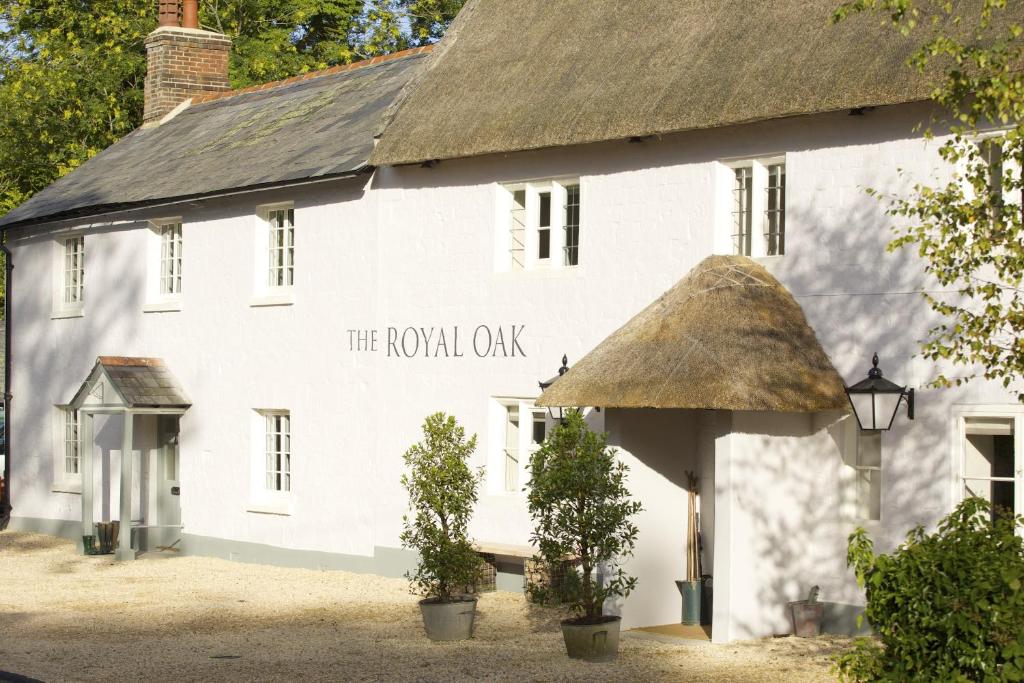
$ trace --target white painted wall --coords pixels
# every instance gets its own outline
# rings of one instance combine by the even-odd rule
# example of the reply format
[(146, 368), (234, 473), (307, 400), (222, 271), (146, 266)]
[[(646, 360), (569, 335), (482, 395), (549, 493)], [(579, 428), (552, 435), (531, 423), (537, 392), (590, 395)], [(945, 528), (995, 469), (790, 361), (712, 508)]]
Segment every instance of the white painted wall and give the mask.
[[(13, 500), (18, 517), (77, 520), (78, 495), (54, 492), (53, 404), (67, 402), (100, 354), (163, 357), (194, 401), (181, 423), (182, 519), (189, 534), (369, 557), (376, 547), (396, 547), (405, 501), (399, 482), (402, 452), (418, 437), (422, 417), (437, 409), (452, 413), (480, 437), (477, 464), (483, 466), (504, 437), (489, 427), (491, 396), (536, 397), (538, 379), (553, 376), (563, 353), (576, 360), (713, 252), (724, 190), (719, 160), (787, 155), (787, 255), (763, 261), (796, 296), (839, 371), (851, 382), (862, 378), (876, 349), (888, 376), (921, 389), (935, 369), (911, 356), (933, 320), (917, 291), (928, 283), (908, 253), (885, 254), (889, 220), (863, 188), (904, 189), (938, 169), (933, 143), (913, 137), (913, 126), (929, 114), (924, 106), (880, 108), (861, 118), (840, 113), (669, 136), (640, 144), (614, 143), (447, 162), (432, 168), (383, 169), (368, 178), (175, 207), (184, 224), (184, 288), (180, 312), (144, 313), (150, 232), (142, 220), (167, 217), (167, 209), (116, 216), (114, 224), (61, 224), (12, 236), (16, 280), (13, 307)], [(717, 640), (787, 630), (778, 606), (819, 582), (824, 600), (855, 602), (860, 599), (843, 564), (846, 527), (836, 511), (843, 464), (821, 417), (748, 415), (684, 417), (647, 414), (606, 418), (620, 435), (638, 496), (646, 505), (635, 566), (641, 586), (624, 608), (628, 626), (670, 621), (677, 612), (685, 498), (672, 459), (675, 455), (715, 480), (714, 545), (706, 559), (715, 574)], [(918, 420), (899, 419), (885, 439), (880, 547), (892, 546), (916, 522), (932, 523), (952, 506), (955, 487), (952, 410), (961, 403), (1012, 404), (1011, 395), (993, 384), (975, 383), (958, 390), (918, 390)], [(499, 184), (551, 177), (579, 178), (583, 190), (580, 266), (531, 272), (497, 272)], [(289, 516), (251, 512), (252, 410), (283, 407), (292, 410), (294, 491)], [(294, 201), (298, 254), (293, 306), (252, 307), (257, 205)], [(477, 358), (466, 336), (459, 340), (464, 357), (387, 357), (386, 327), (458, 328), (467, 336), (479, 325), (523, 326), (523, 358)], [(86, 229), (86, 309), (80, 318), (51, 319), (54, 234), (68, 228)], [(523, 496), (484, 493), (472, 528), (479, 541), (525, 544), (530, 532)], [(350, 351), (347, 329), (378, 329), (378, 353)], [(690, 444), (659, 444), (644, 436), (645, 424), (693, 435)]]

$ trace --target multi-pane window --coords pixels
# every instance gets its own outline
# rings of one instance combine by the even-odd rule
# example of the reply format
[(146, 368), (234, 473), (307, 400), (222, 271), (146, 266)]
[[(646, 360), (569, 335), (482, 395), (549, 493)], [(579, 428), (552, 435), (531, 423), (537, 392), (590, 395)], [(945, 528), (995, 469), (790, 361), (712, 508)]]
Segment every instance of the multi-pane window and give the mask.
[(517, 190), (512, 193), (513, 201), (510, 219), (510, 257), (512, 270), (521, 270), (525, 267), (526, 219), (526, 194), (525, 190)]
[(965, 421), (965, 443), (962, 476), (965, 496), (976, 496), (987, 500), (992, 507), (992, 515), (1014, 514), (1016, 506), (1016, 463), (1014, 419), (1008, 418), (968, 417)]
[(882, 474), (881, 447), (881, 432), (877, 430), (862, 431), (858, 429), (855, 464), (857, 517), (866, 520), (879, 520), (881, 509), (881, 478)]
[(266, 426), (266, 488), (271, 491), (286, 492), (291, 491), (290, 470), (290, 412), (276, 412), (265, 414)]
[(168, 223), (160, 226), (159, 232), (161, 249), (160, 258), (160, 277), (159, 290), (162, 295), (175, 295), (181, 293), (182, 275), (182, 228), (181, 223)]
[(519, 408), (518, 404), (506, 406), (505, 440), (504, 455), (504, 490), (508, 492), (515, 492), (518, 486), (519, 468)]
[(505, 187), (508, 212), (499, 225), (498, 239), (503, 253), (499, 258), (498, 270), (516, 271), (534, 268), (558, 268), (578, 265), (579, 259), (579, 238), (581, 209), (579, 184), (550, 180)]
[(771, 256), (784, 254), (785, 238), (785, 184), (786, 178), (785, 163), (767, 165), (768, 178), (766, 190), (767, 196), (765, 215), (765, 254)]
[(751, 167), (740, 167), (735, 169), (735, 181), (733, 189), (733, 231), (732, 235), (733, 243), (733, 250), (734, 254), (751, 256), (752, 226), (753, 173)]
[(63, 409), (64, 417), (63, 449), (64, 461), (64, 473), (68, 475), (78, 475), (80, 471), (81, 440), (80, 423), (80, 415), (78, 411), (68, 408)]
[[(503, 454), (504, 476), (504, 491), (516, 493), (519, 489), (519, 480), (521, 469), (521, 454), (527, 458), (545, 441), (547, 430), (547, 417), (545, 409), (532, 407), (530, 402), (518, 402), (504, 406), (505, 414), (505, 429)], [(521, 418), (528, 421), (524, 426), (521, 422)]]
[(269, 229), (269, 259), (268, 286), (273, 287), (283, 287), (292, 286), (294, 278), (294, 209), (290, 208), (269, 210), (267, 217)]
[(80, 235), (75, 237), (71, 237), (64, 240), (63, 284), (63, 303), (69, 305), (78, 305), (84, 301), (84, 236)]
[(551, 236), (551, 192), (544, 192), (539, 194), (539, 213), (537, 237), (537, 258), (541, 260), (550, 258)]
[(566, 195), (564, 230), (565, 235), (564, 242), (564, 266), (578, 266), (579, 258), (580, 199), (580, 185), (569, 185), (565, 187)]

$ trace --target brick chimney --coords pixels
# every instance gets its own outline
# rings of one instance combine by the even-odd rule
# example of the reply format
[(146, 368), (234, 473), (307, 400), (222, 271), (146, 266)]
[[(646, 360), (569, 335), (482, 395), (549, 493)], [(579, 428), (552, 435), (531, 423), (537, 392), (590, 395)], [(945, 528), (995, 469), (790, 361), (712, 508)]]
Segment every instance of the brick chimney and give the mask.
[(152, 125), (184, 101), (196, 95), (229, 90), (228, 64), (231, 41), (225, 35), (199, 29), (197, 0), (159, 0), (159, 27), (146, 38), (147, 60), (147, 75), (145, 81), (144, 125)]

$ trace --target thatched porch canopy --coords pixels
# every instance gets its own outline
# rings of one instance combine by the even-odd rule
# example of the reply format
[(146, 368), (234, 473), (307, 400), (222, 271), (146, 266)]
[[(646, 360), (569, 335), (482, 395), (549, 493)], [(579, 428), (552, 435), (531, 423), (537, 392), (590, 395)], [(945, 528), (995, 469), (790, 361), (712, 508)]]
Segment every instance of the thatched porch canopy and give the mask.
[(587, 406), (631, 408), (679, 408), (803, 412), (848, 408), (844, 385), (793, 296), (759, 264), (743, 256), (712, 256), (699, 263), (686, 277), (596, 347), (542, 394), (537, 404), (545, 406)]

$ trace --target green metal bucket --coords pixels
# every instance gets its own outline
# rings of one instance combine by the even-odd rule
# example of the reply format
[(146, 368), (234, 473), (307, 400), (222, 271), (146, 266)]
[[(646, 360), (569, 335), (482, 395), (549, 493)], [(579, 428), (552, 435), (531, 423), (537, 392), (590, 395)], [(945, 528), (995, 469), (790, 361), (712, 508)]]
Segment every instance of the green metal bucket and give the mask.
[(701, 621), (701, 581), (675, 581), (682, 597), (682, 604), (681, 623), (685, 625), (700, 625)]

